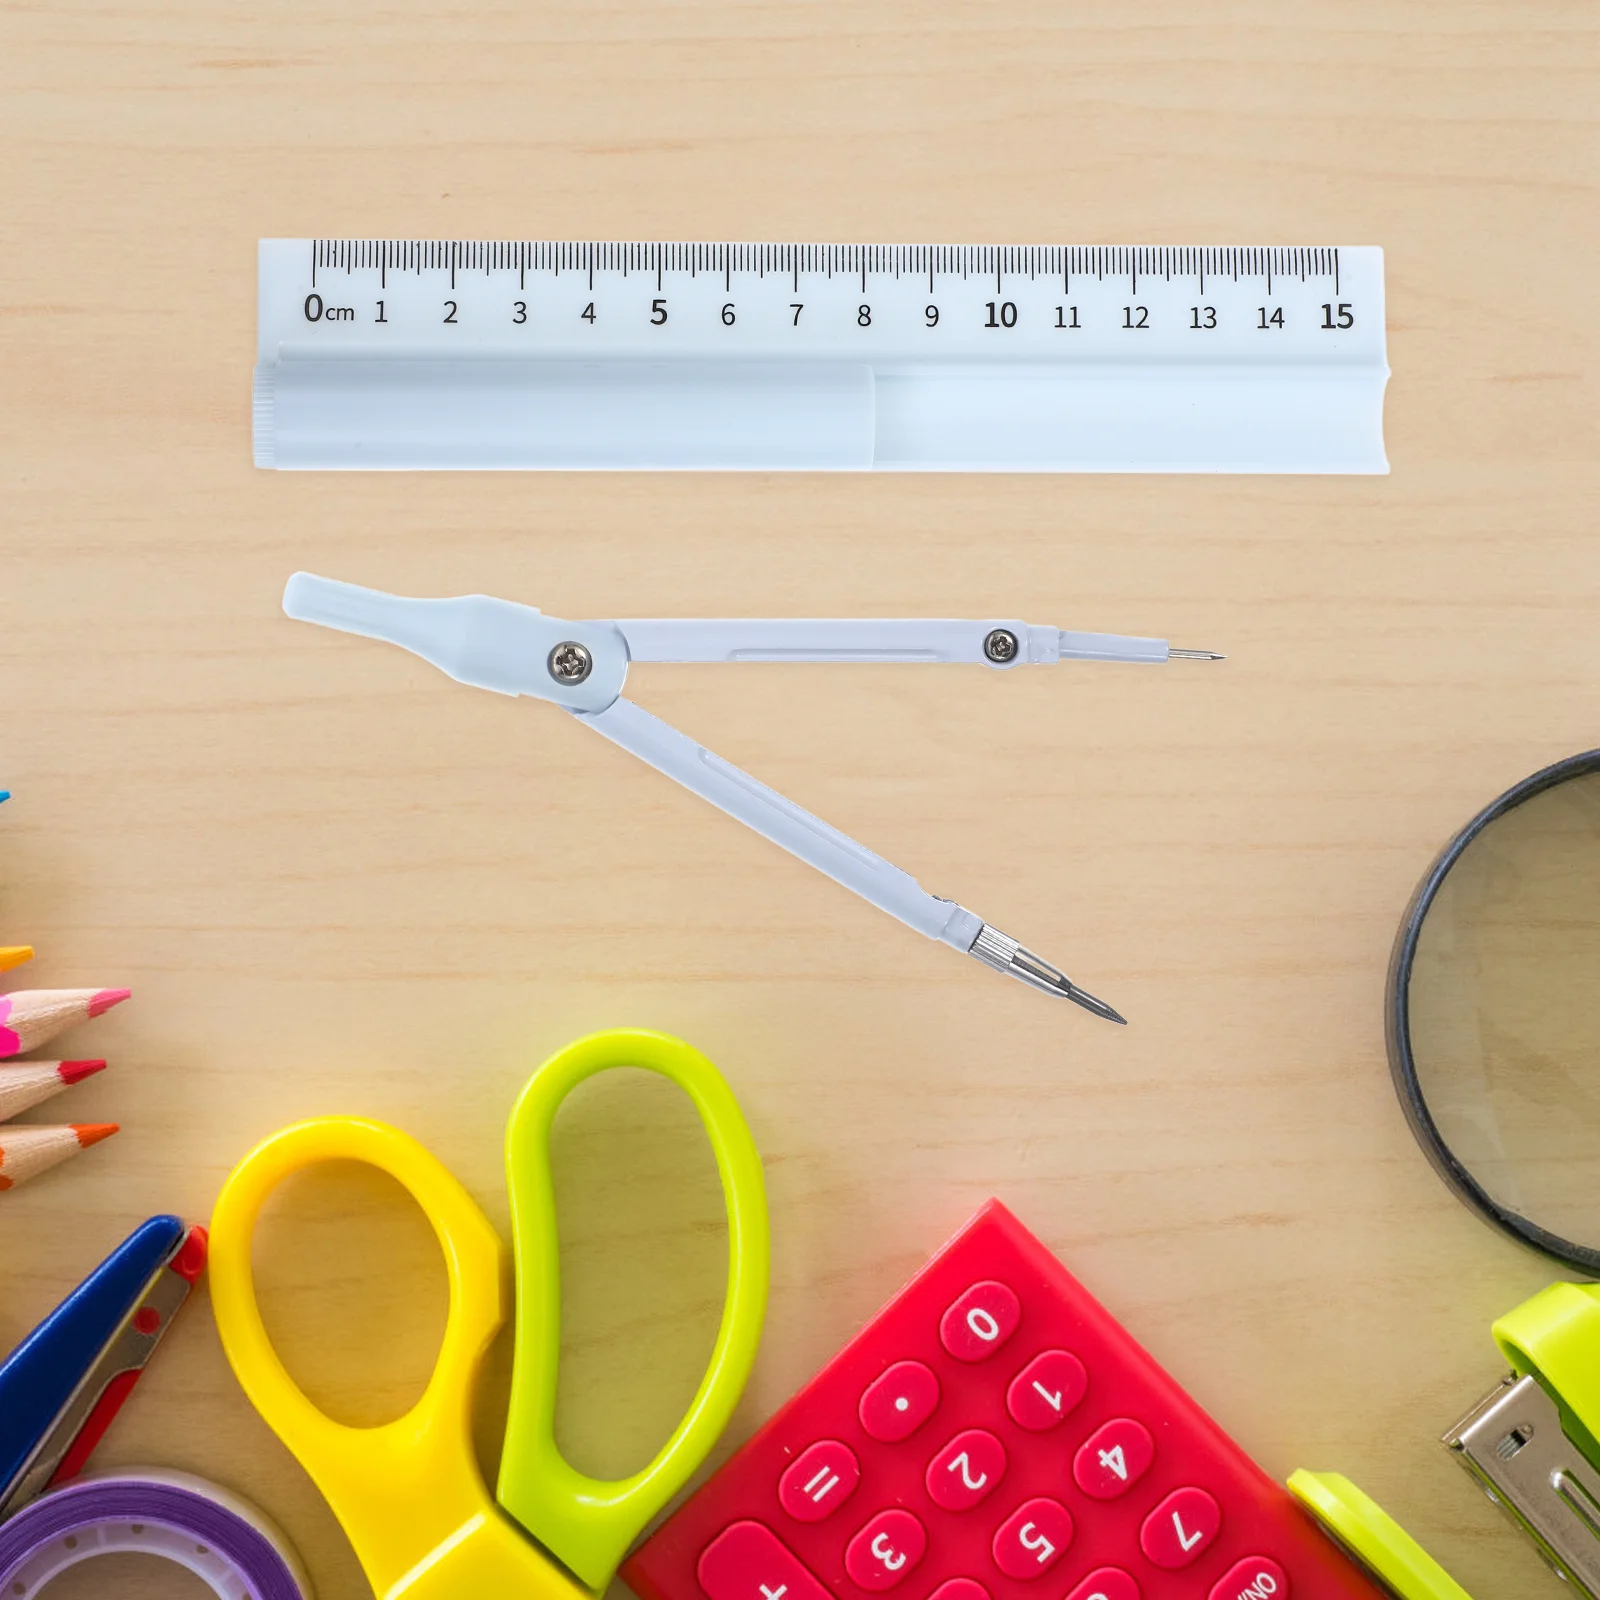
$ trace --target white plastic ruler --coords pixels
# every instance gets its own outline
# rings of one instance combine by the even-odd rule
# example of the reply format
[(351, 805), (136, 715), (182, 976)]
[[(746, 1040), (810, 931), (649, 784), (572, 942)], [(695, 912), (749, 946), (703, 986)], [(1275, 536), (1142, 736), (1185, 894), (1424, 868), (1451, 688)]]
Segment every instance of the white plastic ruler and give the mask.
[(397, 241), (262, 240), (254, 417), (255, 461), (264, 468), (490, 468), (1385, 472), (1381, 409), (1387, 377), (1382, 250), (1375, 248), (920, 246)]

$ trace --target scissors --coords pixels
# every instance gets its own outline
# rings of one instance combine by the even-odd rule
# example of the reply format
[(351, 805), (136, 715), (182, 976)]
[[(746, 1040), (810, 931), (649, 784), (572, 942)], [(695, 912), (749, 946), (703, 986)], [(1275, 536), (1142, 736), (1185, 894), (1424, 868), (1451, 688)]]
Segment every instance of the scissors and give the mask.
[[(496, 1495), (489, 1494), (470, 1441), (472, 1396), (482, 1361), (504, 1317), (505, 1247), (493, 1226), (458, 1181), (419, 1143), (390, 1125), (353, 1117), (324, 1117), (292, 1126), (266, 1140), (233, 1171), (219, 1198), (212, 1223), (211, 1292), (223, 1346), (247, 1397), (308, 1472), (335, 1511), (379, 1600), (577, 1600), (603, 1592), (628, 1547), (710, 1450), (738, 1400), (754, 1358), (765, 1308), (769, 1263), (766, 1202), (760, 1158), (731, 1090), (710, 1061), (682, 1040), (644, 1030), (614, 1030), (579, 1039), (539, 1067), (515, 1106), (506, 1137), (517, 1299), (514, 1366), (505, 1443)], [(721, 1323), (709, 1364), (689, 1409), (658, 1455), (637, 1474), (615, 1481), (596, 1480), (574, 1469), (559, 1452), (553, 1430), (560, 1332), (559, 1257), (548, 1139), (557, 1109), (574, 1087), (599, 1072), (623, 1066), (649, 1070), (681, 1086), (696, 1107), (710, 1139), (726, 1198), (730, 1272)], [(400, 1181), (428, 1217), (446, 1260), (450, 1306), (435, 1371), (419, 1401), (406, 1415), (375, 1428), (350, 1427), (331, 1420), (296, 1385), (270, 1344), (255, 1297), (250, 1243), (263, 1202), (286, 1176), (336, 1159), (364, 1162)]]

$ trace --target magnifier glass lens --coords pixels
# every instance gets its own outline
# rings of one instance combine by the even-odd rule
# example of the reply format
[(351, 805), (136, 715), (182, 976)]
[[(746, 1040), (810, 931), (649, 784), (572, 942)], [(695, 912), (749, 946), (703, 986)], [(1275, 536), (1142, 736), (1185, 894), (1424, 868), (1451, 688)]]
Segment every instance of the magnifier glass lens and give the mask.
[(1406, 994), (1416, 1091), (1444, 1146), (1496, 1206), (1587, 1250), (1600, 1250), (1600, 771), (1592, 764), (1500, 811), (1473, 834), (1437, 883), (1417, 931)]

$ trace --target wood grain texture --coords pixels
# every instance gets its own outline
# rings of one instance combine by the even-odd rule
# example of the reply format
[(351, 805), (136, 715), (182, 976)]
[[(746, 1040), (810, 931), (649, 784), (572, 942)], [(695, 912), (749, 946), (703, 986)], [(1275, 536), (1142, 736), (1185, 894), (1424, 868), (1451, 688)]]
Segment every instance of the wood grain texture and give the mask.
[[(356, 1110), (422, 1135), (504, 1224), (501, 1133), (515, 1091), (538, 1060), (584, 1029), (644, 1023), (693, 1039), (736, 1084), (769, 1165), (775, 1270), (768, 1335), (730, 1445), (789, 1394), (986, 1194), (1001, 1194), (1271, 1472), (1335, 1467), (1373, 1492), (1481, 1598), (1561, 1592), (1435, 1442), (1498, 1373), (1487, 1322), (1552, 1276), (1462, 1212), (1413, 1148), (1387, 1081), (1379, 1001), (1395, 919), (1436, 846), (1484, 801), (1541, 763), (1595, 743), (1600, 668), (1595, 269), (1600, 22), (1586, 0), (1286, 0), (643, 3), (87, 4), (0, 4), (0, 780), (0, 938), (40, 946), (26, 984), (130, 983), (135, 1000), (69, 1039), (116, 1068), (74, 1092), (73, 1118), (121, 1120), (122, 1136), (0, 1204), (0, 1346), (15, 1341), (136, 1219), (161, 1208), (204, 1217), (225, 1173), (256, 1139), (299, 1115)], [(248, 438), (256, 237), (303, 234), (1379, 244), (1388, 251), (1390, 478), (299, 476), (254, 472)], [(639, 701), (1052, 957), (1133, 1019), (1114, 1030), (924, 943), (549, 709), (461, 690), (415, 660), (284, 622), (281, 584), (299, 566), (403, 591), (503, 593), (566, 615), (1016, 615), (1227, 650), (1224, 667), (1013, 674), (858, 667), (640, 668)], [(717, 1190), (683, 1107), (626, 1083), (594, 1087), (565, 1117), (559, 1146), (570, 1313), (562, 1436), (585, 1465), (641, 1460), (691, 1389), (720, 1298)], [(259, 1249), (273, 1326), (314, 1392), (354, 1418), (391, 1413), (421, 1382), (443, 1303), (423, 1224), (376, 1178), (334, 1170), (287, 1192)], [(363, 1579), (322, 1501), (239, 1395), (199, 1303), (104, 1446), (105, 1463), (158, 1462), (215, 1476), (269, 1508), (303, 1551), (323, 1600), (357, 1600)], [(480, 1408), (491, 1463), (506, 1379), (503, 1350)], [(62, 1594), (104, 1593), (104, 1569), (82, 1568)], [(136, 1593), (189, 1592), (130, 1565)]]

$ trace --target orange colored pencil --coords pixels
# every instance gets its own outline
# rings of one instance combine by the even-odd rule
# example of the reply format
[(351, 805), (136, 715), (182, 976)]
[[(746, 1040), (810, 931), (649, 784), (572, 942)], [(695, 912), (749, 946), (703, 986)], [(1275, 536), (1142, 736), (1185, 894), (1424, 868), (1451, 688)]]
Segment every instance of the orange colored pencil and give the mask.
[(18, 1055), (37, 1048), (67, 1029), (89, 1018), (96, 1017), (130, 996), (128, 989), (23, 990), (0, 996), (0, 1058)]
[(60, 1126), (15, 1126), (5, 1129), (0, 1144), (0, 1191), (15, 1187), (118, 1132), (118, 1124), (87, 1124)]
[(107, 1064), (103, 1059), (87, 1060), (30, 1062), (0, 1066), (0, 1122), (7, 1120), (105, 1068)]
[(15, 947), (0, 947), (0, 972), (4, 972), (22, 964), (32, 958), (34, 952), (32, 946), (19, 946)]

